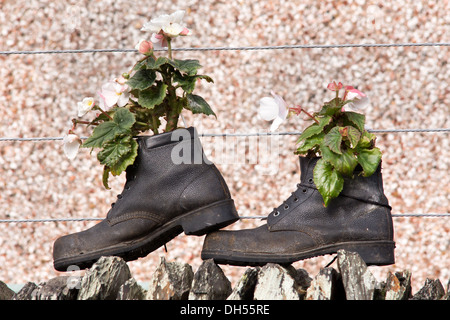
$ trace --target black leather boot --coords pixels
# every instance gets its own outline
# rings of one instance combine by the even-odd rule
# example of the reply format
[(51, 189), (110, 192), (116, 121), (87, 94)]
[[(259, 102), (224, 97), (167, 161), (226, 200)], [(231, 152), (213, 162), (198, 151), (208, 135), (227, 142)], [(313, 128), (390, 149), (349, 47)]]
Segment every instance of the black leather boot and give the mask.
[(217, 263), (240, 265), (263, 265), (267, 263), (289, 264), (299, 260), (335, 253), (340, 249), (359, 253), (368, 265), (387, 265), (395, 263), (394, 255), (393, 226), (390, 207), (384, 193), (380, 166), (372, 176), (365, 178), (356, 174), (354, 179), (345, 179), (344, 188), (340, 195), (324, 207), (322, 197), (316, 188), (313, 179), (313, 170), (318, 158), (312, 158), (300, 157), (301, 177), (301, 182), (297, 185), (298, 189), (280, 206), (268, 215), (267, 223), (255, 229), (233, 231), (218, 231), (208, 234), (205, 239), (202, 252), (202, 259), (213, 259)]
[(133, 166), (128, 167), (126, 171), (126, 182), (122, 192), (108, 213), (106, 218), (88, 230), (64, 236), (55, 241), (53, 251), (55, 270), (66, 271), (68, 266), (75, 265), (84, 268), (89, 267), (102, 256), (119, 256), (128, 261), (143, 257), (166, 243), (182, 232), (191, 235), (202, 235), (233, 223), (239, 218), (226, 183), (215, 165), (209, 162), (204, 155), (201, 144), (194, 127), (157, 135), (137, 138), (139, 144), (138, 155)]

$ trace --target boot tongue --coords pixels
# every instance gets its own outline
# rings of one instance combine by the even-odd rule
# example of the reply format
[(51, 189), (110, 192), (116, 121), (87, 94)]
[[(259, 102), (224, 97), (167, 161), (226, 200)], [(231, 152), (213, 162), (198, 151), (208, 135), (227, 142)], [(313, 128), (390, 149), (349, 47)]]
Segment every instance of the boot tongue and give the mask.
[(312, 172), (317, 162), (320, 158), (316, 157), (301, 157), (300, 155), (299, 159), (300, 165), (300, 174), (301, 172), (300, 182), (305, 182), (309, 179), (313, 177), (313, 172)]
[(155, 135), (151, 136), (140, 136), (139, 139), (141, 146), (144, 148), (150, 149), (174, 143), (184, 139), (189, 139), (187, 140), (193, 139), (199, 137), (195, 127), (190, 127), (188, 128), (180, 128), (173, 131), (168, 132)]

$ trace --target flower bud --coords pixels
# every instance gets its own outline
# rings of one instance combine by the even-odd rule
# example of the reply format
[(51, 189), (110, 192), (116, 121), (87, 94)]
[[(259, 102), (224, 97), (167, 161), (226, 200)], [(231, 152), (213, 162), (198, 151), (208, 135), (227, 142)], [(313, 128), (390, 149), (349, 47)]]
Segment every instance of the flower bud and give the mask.
[(66, 156), (71, 160), (75, 159), (78, 153), (79, 148), (82, 143), (80, 138), (76, 135), (70, 132), (63, 139), (63, 149)]
[(141, 40), (136, 46), (135, 48), (142, 54), (147, 55), (151, 54), (153, 50), (153, 46), (152, 42), (145, 40)]

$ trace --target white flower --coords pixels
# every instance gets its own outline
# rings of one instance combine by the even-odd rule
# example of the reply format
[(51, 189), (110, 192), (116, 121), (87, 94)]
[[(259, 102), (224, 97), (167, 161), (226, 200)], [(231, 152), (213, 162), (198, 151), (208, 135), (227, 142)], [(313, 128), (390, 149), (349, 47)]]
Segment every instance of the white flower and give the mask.
[(169, 15), (164, 14), (144, 24), (142, 31), (148, 31), (154, 33), (158, 33), (162, 30), (166, 34), (171, 37), (175, 37), (181, 34), (186, 32), (185, 28), (181, 25), (185, 12), (184, 10), (179, 10)]
[(63, 147), (65, 155), (71, 160), (73, 160), (77, 155), (79, 148), (81, 144), (81, 140), (77, 135), (73, 134), (67, 134), (63, 139)]
[(288, 107), (286, 103), (282, 97), (278, 95), (271, 91), (272, 97), (263, 97), (260, 101), (259, 116), (264, 120), (269, 121), (273, 120), (273, 121), (269, 131), (274, 132), (286, 118), (288, 113)]
[(94, 98), (90, 97), (87, 97), (83, 99), (82, 102), (78, 102), (78, 117), (82, 117), (94, 107)]
[(163, 35), (155, 33), (153, 33), (150, 40), (153, 44), (154, 49), (159, 50), (159, 49), (163, 49), (168, 47), (168, 45), (167, 41)]
[(351, 86), (347, 86), (346, 85), (345, 90), (344, 100), (348, 100), (352, 101), (348, 103), (348, 105), (351, 109), (356, 110), (361, 110), (367, 107), (369, 103), (369, 99), (367, 95), (356, 89)]
[(119, 83), (114, 81), (110, 81), (102, 86), (102, 90), (98, 92), (99, 98), (99, 105), (102, 110), (106, 111), (110, 110), (113, 106), (117, 104), (117, 106), (121, 107), (125, 106), (128, 102), (130, 98), (130, 88), (128, 85)]
[(349, 108), (350, 108), (356, 111), (364, 109), (369, 105), (369, 99), (366, 95), (365, 97), (355, 98), (354, 98), (352, 102), (348, 103)]

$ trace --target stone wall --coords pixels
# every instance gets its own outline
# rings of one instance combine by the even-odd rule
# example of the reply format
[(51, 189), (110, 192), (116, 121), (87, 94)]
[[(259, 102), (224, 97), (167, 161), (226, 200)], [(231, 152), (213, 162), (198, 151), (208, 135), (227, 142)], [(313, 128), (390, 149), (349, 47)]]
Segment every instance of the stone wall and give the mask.
[(204, 261), (195, 273), (189, 264), (177, 262), (167, 262), (163, 257), (152, 278), (148, 289), (144, 289), (133, 277), (125, 261), (117, 257), (102, 257), (82, 277), (60, 276), (38, 284), (27, 282), (17, 294), (0, 281), (0, 299), (9, 300), (156, 300), (284, 300), (450, 300), (449, 282), (445, 290), (439, 279), (433, 280), (427, 279), (423, 287), (416, 293), (411, 293), (411, 273), (407, 270), (388, 274), (387, 279), (381, 283), (377, 281), (358, 254), (339, 250), (337, 257), (337, 269), (329, 267), (323, 269), (312, 278), (304, 269), (296, 269), (292, 266), (283, 266), (275, 264), (268, 264), (262, 267), (248, 268), (233, 288), (230, 282), (220, 267), (211, 260)]

